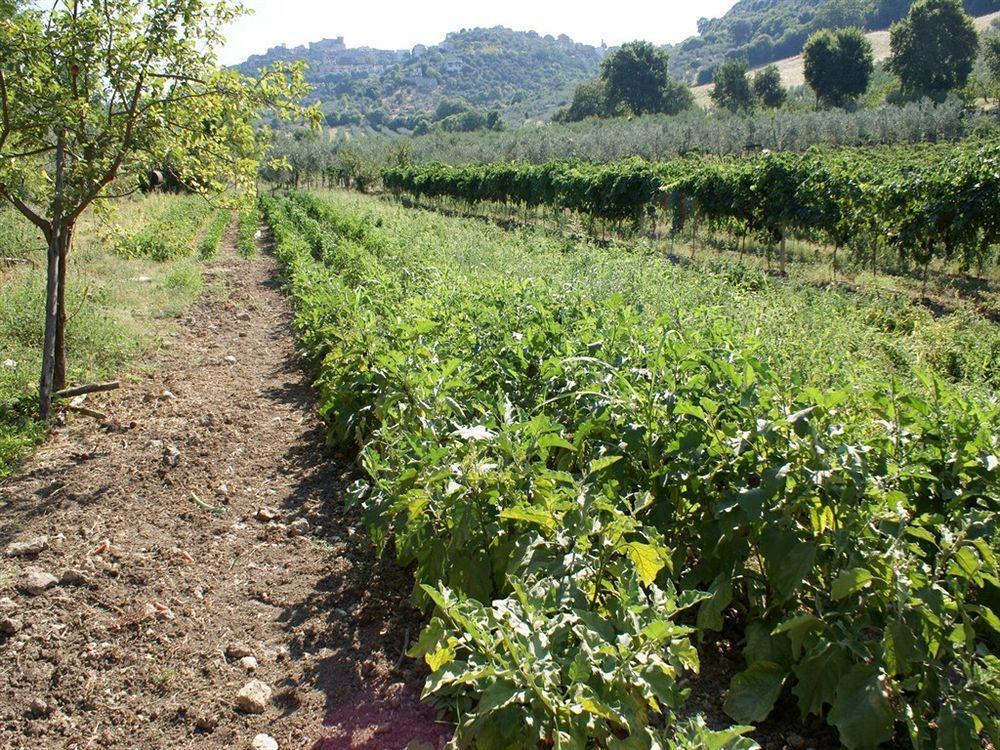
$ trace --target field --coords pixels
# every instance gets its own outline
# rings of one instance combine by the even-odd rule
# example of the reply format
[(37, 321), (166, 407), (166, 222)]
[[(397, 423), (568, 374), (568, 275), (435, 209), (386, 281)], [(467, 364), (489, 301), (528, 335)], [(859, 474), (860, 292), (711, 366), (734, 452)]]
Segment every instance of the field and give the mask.
[[(752, 747), (745, 735), (779, 709), (805, 727), (818, 716), (847, 748), (867, 748), (909, 736), (916, 747), (981, 747), (982, 735), (997, 743), (997, 598), (998, 411), (995, 325), (967, 310), (937, 316), (909, 299), (777, 279), (737, 262), (678, 265), (647, 244), (584, 241), (528, 226), (501, 231), (491, 222), (407, 209), (373, 197), (299, 193), (262, 202), (294, 304), (300, 344), (315, 371), (332, 445), (360, 452), (364, 476), (349, 493), (378, 547), (390, 547), (415, 574), (415, 601), (435, 614), (410, 654), (424, 658), (432, 673), (424, 690), (457, 717), (459, 741), (482, 747)], [(727, 720), (706, 709), (707, 720), (685, 705), (687, 677), (699, 667), (699, 649), (721, 633), (739, 672), (715, 691)]]
[[(72, 260), (68, 294), (69, 326), (67, 340), (70, 382), (86, 382), (112, 377), (139, 352), (156, 347), (155, 321), (180, 315), (202, 289), (202, 274), (194, 253), (213, 254), (224, 229), (228, 212), (214, 212), (202, 198), (158, 195), (125, 203), (117, 209), (113, 224), (93, 217), (81, 226)], [(9, 210), (0, 210), (0, 280), (0, 465), (0, 478), (11, 472), (27, 448), (41, 440), (43, 432), (34, 420), (43, 323), (45, 250), (43, 240), (26, 221)], [(204, 224), (212, 216), (211, 226)]]

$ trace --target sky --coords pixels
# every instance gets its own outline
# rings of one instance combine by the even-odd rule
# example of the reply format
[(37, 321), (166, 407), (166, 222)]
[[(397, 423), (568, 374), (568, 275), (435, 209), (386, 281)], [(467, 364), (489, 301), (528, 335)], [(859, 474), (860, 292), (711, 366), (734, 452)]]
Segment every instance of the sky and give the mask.
[(348, 47), (366, 46), (384, 49), (408, 49), (419, 43), (429, 45), (441, 42), (448, 32), (480, 26), (505, 26), (518, 30), (534, 30), (541, 34), (566, 34), (581, 43), (614, 45), (641, 38), (658, 44), (675, 43), (695, 34), (699, 17), (719, 17), (734, 4), (734, 0), (704, 0), (694, 3), (677, 0), (618, 0), (599, 2), (589, 0), (494, 0), (487, 2), (464, 0), (243, 0), (255, 12), (227, 29), (227, 43), (221, 55), (223, 64), (234, 64), (276, 45), (296, 46), (327, 38), (343, 36)]

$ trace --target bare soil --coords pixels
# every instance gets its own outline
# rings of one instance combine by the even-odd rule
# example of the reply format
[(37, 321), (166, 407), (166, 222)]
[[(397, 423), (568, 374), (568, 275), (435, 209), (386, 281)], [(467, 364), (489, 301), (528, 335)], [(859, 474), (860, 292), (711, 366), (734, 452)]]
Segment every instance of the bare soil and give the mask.
[[(344, 511), (343, 491), (354, 478), (351, 460), (324, 453), (324, 435), (308, 375), (296, 358), (288, 304), (280, 292), (275, 261), (266, 253), (247, 261), (236, 256), (230, 239), (219, 258), (205, 268), (212, 287), (176, 326), (155, 363), (114, 394), (92, 398), (87, 405), (111, 415), (105, 424), (72, 415), (20, 475), (0, 484), (0, 549), (46, 535), (47, 543), (37, 555), (0, 558), (0, 748), (250, 748), (258, 732), (272, 736), (282, 748), (397, 750), (416, 740), (438, 747), (450, 732), (420, 700), (421, 665), (401, 657), (421, 618), (408, 604), (413, 579), (387, 559), (378, 559), (354, 517)], [(262, 714), (247, 713), (237, 708), (237, 693), (253, 678), (273, 689)], [(43, 592), (31, 596), (21, 588), (30, 566), (61, 580)], [(258, 519), (262, 506), (278, 511), (275, 520)], [(241, 663), (243, 653), (256, 658), (256, 671)]]

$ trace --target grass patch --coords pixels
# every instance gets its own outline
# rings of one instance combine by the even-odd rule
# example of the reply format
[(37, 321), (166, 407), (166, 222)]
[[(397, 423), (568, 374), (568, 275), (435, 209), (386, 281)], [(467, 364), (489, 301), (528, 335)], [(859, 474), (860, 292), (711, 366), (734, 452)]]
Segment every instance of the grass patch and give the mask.
[[(115, 252), (115, 237), (140, 232), (147, 225), (161, 225), (163, 217), (176, 212), (175, 202), (188, 207), (192, 198), (158, 195), (123, 203), (115, 217), (116, 229), (90, 216), (79, 225), (70, 262), (67, 296), (67, 376), (71, 383), (117, 377), (135, 354), (155, 346), (163, 319), (179, 316), (197, 297), (204, 285), (199, 262), (190, 256), (158, 262), (146, 257), (125, 258)], [(29, 261), (0, 269), (0, 477), (9, 475), (44, 436), (44, 429), (35, 420), (44, 321), (44, 243), (41, 236), (11, 210), (0, 210), (0, 256), (24, 258)]]

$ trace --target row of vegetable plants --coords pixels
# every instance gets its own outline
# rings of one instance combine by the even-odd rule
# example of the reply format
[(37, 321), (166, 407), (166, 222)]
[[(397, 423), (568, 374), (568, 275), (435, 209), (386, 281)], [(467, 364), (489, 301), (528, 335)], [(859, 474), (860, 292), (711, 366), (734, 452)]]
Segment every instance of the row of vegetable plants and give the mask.
[[(316, 369), (332, 443), (359, 449), (366, 478), (350, 491), (377, 545), (391, 545), (416, 578), (415, 598), (434, 614), (411, 654), (423, 657), (432, 671), (425, 691), (457, 710), (456, 748), (749, 748), (748, 726), (766, 719), (781, 695), (792, 695), (803, 718), (819, 715), (851, 750), (907, 737), (915, 748), (975, 748), (1000, 741), (1000, 634), (996, 512), (1000, 503), (1000, 408), (929, 379), (922, 391), (890, 382), (865, 393), (799, 388), (749, 350), (734, 347), (725, 325), (680, 331), (622, 298), (600, 298), (541, 279), (518, 280), (393, 252), (377, 222), (304, 194), (262, 202), (294, 303), (300, 343)], [(730, 684), (724, 708), (738, 726), (715, 733), (685, 711), (680, 676), (699, 667), (695, 640), (724, 629), (737, 632), (744, 666)]]
[(204, 234), (199, 245), (199, 254), (202, 259), (208, 259), (213, 257), (218, 253), (222, 238), (232, 221), (232, 213), (224, 208), (215, 212), (205, 226)]
[[(115, 241), (116, 253), (128, 258), (143, 257), (158, 261), (172, 260), (189, 255), (196, 246), (194, 240), (206, 222), (215, 218), (216, 214), (212, 206), (201, 196), (180, 196), (171, 202), (164, 214), (131, 233), (122, 233)], [(204, 252), (205, 248), (200, 246), (199, 251)], [(210, 226), (209, 232), (215, 228)]]
[(1000, 229), (1000, 143), (967, 141), (961, 143), (841, 149), (812, 149), (803, 154), (768, 152), (741, 158), (694, 157), (656, 164), (636, 159), (610, 164), (558, 161), (542, 164), (502, 163), (455, 166), (433, 163), (392, 167), (381, 172), (384, 188), (396, 194), (406, 193), (421, 199), (449, 198), (469, 204), (484, 203), (564, 209), (617, 224), (638, 223), (665, 211), (677, 231), (693, 218), (741, 238), (751, 234), (776, 247), (789, 235), (848, 248), (868, 258), (884, 247), (905, 262), (925, 268), (934, 258), (960, 262), (965, 269), (993, 262)]

